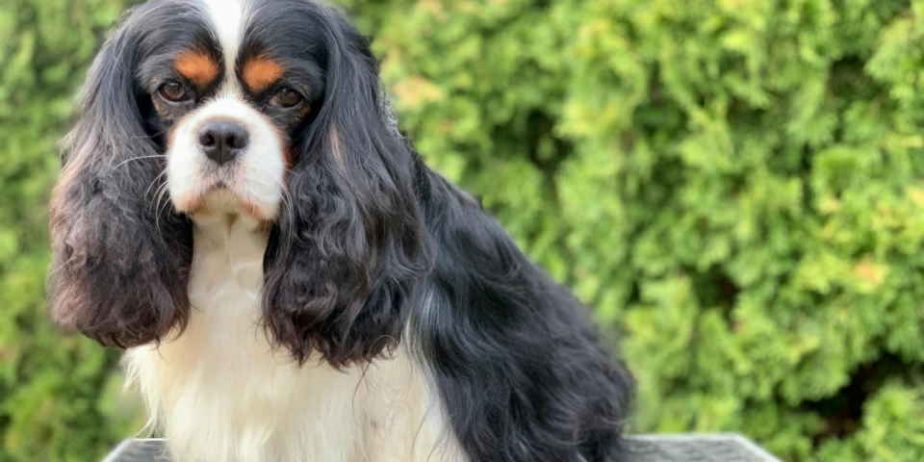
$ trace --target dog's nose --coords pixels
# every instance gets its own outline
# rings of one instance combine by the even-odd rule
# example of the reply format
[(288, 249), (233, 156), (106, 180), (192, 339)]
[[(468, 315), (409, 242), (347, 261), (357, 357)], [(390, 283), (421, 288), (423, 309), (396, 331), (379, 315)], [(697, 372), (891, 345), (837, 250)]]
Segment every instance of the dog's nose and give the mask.
[(247, 147), (249, 140), (249, 135), (246, 129), (239, 124), (229, 121), (214, 121), (206, 124), (201, 130), (199, 134), (199, 145), (206, 156), (218, 165), (223, 165), (233, 160)]

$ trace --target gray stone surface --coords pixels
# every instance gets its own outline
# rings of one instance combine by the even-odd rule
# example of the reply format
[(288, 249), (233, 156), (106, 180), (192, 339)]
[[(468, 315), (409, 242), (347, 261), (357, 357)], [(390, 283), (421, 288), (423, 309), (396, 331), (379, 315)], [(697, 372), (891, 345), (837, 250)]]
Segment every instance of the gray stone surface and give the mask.
[(105, 458), (103, 462), (169, 462), (170, 459), (166, 449), (165, 440), (161, 439), (130, 439), (122, 442), (110, 455)]
[(627, 446), (631, 456), (629, 461), (636, 462), (778, 462), (780, 461), (748, 439), (740, 435), (733, 434), (700, 435), (692, 434), (681, 435), (637, 435), (628, 438)]
[[(631, 462), (779, 462), (778, 460), (746, 438), (736, 434), (696, 435), (691, 434), (682, 435), (640, 435), (629, 437), (627, 443)], [(136, 439), (123, 442), (104, 462), (169, 462), (163, 439)]]

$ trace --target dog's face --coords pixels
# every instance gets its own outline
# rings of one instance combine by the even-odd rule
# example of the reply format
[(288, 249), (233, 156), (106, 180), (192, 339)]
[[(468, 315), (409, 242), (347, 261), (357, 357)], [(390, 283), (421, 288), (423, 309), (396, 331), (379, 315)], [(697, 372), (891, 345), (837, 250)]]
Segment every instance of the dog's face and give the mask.
[(272, 338), (302, 360), (315, 350), (335, 365), (370, 357), (399, 337), (405, 319), (402, 303), (423, 267), (425, 243), (413, 182), (421, 166), (395, 128), (380, 98), (377, 65), (364, 38), (335, 10), (308, 0), (153, 0), (134, 9), (103, 47), (88, 76), (80, 119), (66, 142), (65, 166), (51, 202), (51, 226), (55, 259), (51, 282), (52, 308), (57, 320), (109, 345), (125, 347), (153, 341), (184, 326), (189, 311), (186, 287), (192, 254), (192, 226), (200, 214), (216, 211), (246, 214), (264, 224), (270, 235), (265, 261), (264, 320)]
[(312, 109), (320, 109), (325, 91), (325, 70), (328, 50), (324, 49), (324, 31), (309, 22), (297, 22), (286, 18), (284, 7), (276, 2), (169, 2), (147, 14), (145, 27), (150, 29), (136, 73), (144, 102), (150, 101), (146, 122), (166, 156), (166, 178), (170, 198), (176, 210), (194, 217), (205, 208), (231, 207), (262, 221), (276, 221), (284, 188), (286, 172), (298, 160), (294, 145), (303, 141), (304, 128), (312, 121)]

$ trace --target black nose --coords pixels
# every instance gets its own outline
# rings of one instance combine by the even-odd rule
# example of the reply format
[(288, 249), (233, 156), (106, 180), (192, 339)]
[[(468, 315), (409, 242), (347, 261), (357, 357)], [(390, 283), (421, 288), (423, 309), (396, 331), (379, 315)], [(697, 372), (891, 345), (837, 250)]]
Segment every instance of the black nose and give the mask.
[(201, 130), (199, 134), (199, 144), (202, 150), (207, 157), (219, 165), (223, 165), (233, 160), (247, 147), (249, 140), (249, 134), (242, 126), (236, 123), (228, 121), (214, 121), (206, 124)]

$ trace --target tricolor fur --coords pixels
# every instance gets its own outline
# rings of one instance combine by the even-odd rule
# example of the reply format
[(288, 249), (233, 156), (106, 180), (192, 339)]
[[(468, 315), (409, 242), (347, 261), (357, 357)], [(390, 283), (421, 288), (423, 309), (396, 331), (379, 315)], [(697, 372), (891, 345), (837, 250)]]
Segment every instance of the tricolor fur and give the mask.
[(58, 322), (109, 345), (127, 349), (126, 364), (179, 461), (620, 461), (620, 438), (633, 386), (623, 366), (603, 348), (581, 305), (517, 250), (509, 235), (469, 197), (428, 168), (397, 130), (381, 93), (376, 64), (366, 41), (336, 9), (308, 0), (153, 0), (133, 9), (103, 47), (89, 74), (80, 119), (68, 139), (64, 167), (50, 208), (54, 258), (51, 280), (52, 311)]

